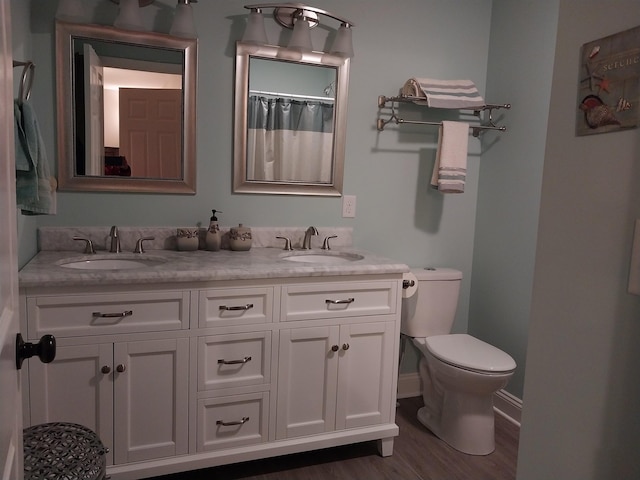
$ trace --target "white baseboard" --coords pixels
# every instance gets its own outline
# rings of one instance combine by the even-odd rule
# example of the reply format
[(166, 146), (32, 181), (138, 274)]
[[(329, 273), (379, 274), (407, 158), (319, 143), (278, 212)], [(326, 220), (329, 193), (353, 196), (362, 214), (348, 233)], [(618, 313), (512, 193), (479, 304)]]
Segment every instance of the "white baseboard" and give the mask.
[(408, 373), (400, 374), (398, 378), (398, 387), (397, 398), (401, 399), (404, 398), (408, 398), (422, 395), (422, 389), (421, 382), (419, 374), (416, 372), (414, 373)]
[(520, 427), (521, 423), (521, 417), (522, 413), (523, 401), (517, 397), (504, 390), (499, 390), (494, 396), (494, 410), (499, 414), (511, 422)]
[[(522, 407), (522, 400), (504, 390), (499, 390), (494, 396), (494, 410), (499, 414), (516, 425), (520, 427)], [(398, 390), (397, 395), (398, 399), (414, 397), (422, 395), (422, 387), (419, 374), (416, 372), (414, 373), (408, 373), (400, 374), (398, 380)]]

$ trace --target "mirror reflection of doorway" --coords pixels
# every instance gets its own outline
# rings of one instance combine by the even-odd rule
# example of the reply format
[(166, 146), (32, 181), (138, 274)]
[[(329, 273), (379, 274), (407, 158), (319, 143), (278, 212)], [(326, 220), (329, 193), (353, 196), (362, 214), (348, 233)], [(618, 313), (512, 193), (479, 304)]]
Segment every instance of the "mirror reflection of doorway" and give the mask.
[(104, 175), (104, 129), (103, 125), (104, 109), (104, 75), (103, 66), (100, 58), (90, 44), (84, 44), (84, 55), (86, 60), (84, 64), (85, 120), (86, 141), (85, 146), (85, 175), (98, 176)]
[(120, 155), (127, 159), (133, 177), (176, 179), (181, 178), (181, 159), (182, 91), (173, 89), (146, 89), (120, 88), (119, 92), (120, 102)]

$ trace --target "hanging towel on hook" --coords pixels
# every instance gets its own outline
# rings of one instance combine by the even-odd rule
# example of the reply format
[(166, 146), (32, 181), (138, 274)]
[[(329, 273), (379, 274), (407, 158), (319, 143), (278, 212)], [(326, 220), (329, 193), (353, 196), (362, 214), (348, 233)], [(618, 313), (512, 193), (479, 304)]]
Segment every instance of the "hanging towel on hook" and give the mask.
[(52, 179), (50, 178), (49, 167), (44, 146), (36, 116), (30, 102), (15, 100), (14, 105), (15, 148), (16, 166), (16, 185), (17, 207), (21, 209), (24, 215), (55, 214), (54, 190)]
[(414, 77), (407, 80), (402, 88), (401, 94), (415, 97), (424, 98), (425, 100), (418, 100), (414, 103), (425, 105), (435, 108), (464, 109), (467, 108), (482, 107), (485, 103), (483, 97), (479, 94), (478, 90), (474, 83), (470, 80), (441, 80), (425, 78), (418, 78)]
[(468, 146), (469, 124), (463, 122), (443, 121), (439, 129), (439, 138), (435, 164), (431, 180), (431, 185), (442, 193), (464, 193), (467, 165)]

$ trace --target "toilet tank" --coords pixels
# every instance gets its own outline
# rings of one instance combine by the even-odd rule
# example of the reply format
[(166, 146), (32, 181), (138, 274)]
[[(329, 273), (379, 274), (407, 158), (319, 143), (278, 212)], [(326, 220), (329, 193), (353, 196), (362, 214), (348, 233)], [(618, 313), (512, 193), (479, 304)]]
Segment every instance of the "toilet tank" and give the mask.
[(411, 272), (415, 275), (418, 281), (418, 288), (415, 294), (402, 300), (401, 327), (401, 332), (411, 337), (425, 337), (450, 333), (454, 322), (457, 307), (462, 276), (462, 272), (457, 270), (445, 268), (412, 268)]

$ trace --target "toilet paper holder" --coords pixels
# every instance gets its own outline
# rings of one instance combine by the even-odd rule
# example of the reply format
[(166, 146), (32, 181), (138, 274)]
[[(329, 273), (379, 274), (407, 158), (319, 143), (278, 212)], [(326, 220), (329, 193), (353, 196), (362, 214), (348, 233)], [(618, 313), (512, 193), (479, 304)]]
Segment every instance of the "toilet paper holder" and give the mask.
[(415, 281), (413, 280), (403, 280), (402, 287), (403, 289), (407, 289), (412, 287), (415, 286)]

